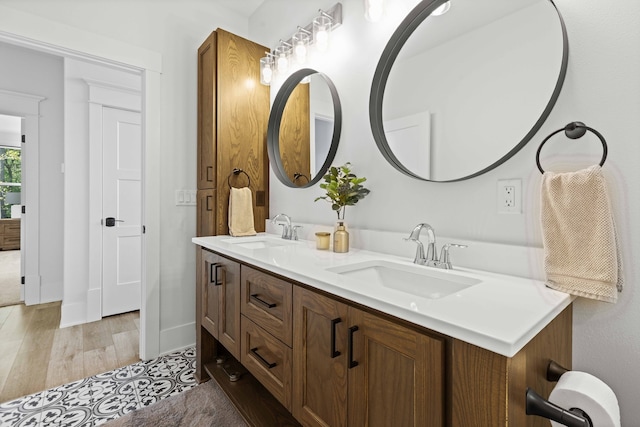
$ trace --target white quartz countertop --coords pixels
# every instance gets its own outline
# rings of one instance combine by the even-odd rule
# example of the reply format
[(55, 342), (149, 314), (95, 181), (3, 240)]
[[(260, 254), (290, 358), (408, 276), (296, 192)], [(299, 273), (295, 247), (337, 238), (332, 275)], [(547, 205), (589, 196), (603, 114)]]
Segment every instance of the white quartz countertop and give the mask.
[(334, 268), (360, 262), (385, 260), (412, 266), (411, 259), (354, 248), (347, 253), (316, 250), (314, 241), (288, 241), (285, 245), (270, 247), (252, 248), (236, 243), (264, 239), (276, 241), (279, 237), (272, 234), (259, 233), (256, 237), (243, 237), (217, 236), (192, 238), (193, 243), (219, 253), (371, 308), (511, 358), (573, 301), (574, 297), (548, 288), (540, 281), (470, 269), (454, 267), (456, 271), (438, 270), (438, 272), (482, 279), (481, 283), (438, 299), (432, 299), (393, 289), (377, 286), (328, 270)]

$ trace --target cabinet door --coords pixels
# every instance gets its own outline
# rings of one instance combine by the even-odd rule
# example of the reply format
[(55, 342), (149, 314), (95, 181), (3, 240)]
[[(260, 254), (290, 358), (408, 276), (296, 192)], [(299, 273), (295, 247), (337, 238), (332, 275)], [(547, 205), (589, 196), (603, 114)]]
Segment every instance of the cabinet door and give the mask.
[(294, 286), (294, 339), (293, 343), (294, 355), (292, 410), (295, 417), (305, 426), (323, 426), (340, 427), (347, 425), (347, 383), (346, 360), (347, 351), (346, 344), (348, 307), (344, 304), (297, 286)]
[(197, 190), (197, 228), (196, 232), (197, 236), (209, 236), (216, 235), (216, 220), (215, 216), (216, 212), (215, 206), (216, 202), (215, 193), (216, 189), (207, 189), (203, 190)]
[(197, 139), (198, 155), (197, 172), (198, 176), (197, 189), (210, 189), (215, 188), (216, 172), (216, 98), (216, 67), (217, 58), (216, 39), (217, 35), (214, 31), (203, 43), (198, 50), (198, 135)]
[(235, 358), (239, 360), (241, 355), (240, 348), (241, 341), (240, 330), (240, 299), (241, 295), (240, 284), (240, 264), (218, 255), (216, 260), (218, 272), (217, 278), (218, 282), (219, 309), (218, 318), (219, 341)]
[[(253, 206), (254, 226), (257, 232), (265, 231), (265, 218), (269, 218), (268, 205), (269, 196), (268, 191), (269, 167), (267, 155), (266, 139), (270, 107), (270, 87), (259, 84), (260, 72), (260, 58), (264, 57), (268, 48), (223, 30), (217, 28), (217, 99), (216, 148), (217, 234), (228, 234), (228, 212), (230, 185), (236, 187), (248, 186), (253, 193), (255, 202)], [(233, 175), (234, 168), (240, 168), (249, 176), (250, 180), (243, 174)], [(247, 87), (247, 81), (257, 82), (249, 90)]]
[(442, 340), (427, 336), (387, 320), (351, 307), (349, 312), (353, 349), (353, 353), (347, 362), (349, 367), (349, 425), (356, 427), (414, 426), (418, 427), (444, 426), (444, 409), (443, 405), (444, 383), (444, 344)]
[(201, 324), (214, 338), (218, 338), (219, 301), (218, 278), (216, 277), (219, 272), (217, 265), (218, 256), (211, 252), (202, 249), (202, 264), (200, 272), (200, 285), (202, 290), (200, 303)]

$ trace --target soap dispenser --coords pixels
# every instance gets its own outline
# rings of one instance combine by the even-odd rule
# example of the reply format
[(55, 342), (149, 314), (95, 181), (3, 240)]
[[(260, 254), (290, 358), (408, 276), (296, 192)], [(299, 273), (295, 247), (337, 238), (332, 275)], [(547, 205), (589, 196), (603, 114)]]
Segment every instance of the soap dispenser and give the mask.
[(337, 253), (345, 253), (349, 251), (349, 234), (346, 230), (344, 222), (340, 221), (338, 223), (337, 229), (334, 233), (333, 251)]

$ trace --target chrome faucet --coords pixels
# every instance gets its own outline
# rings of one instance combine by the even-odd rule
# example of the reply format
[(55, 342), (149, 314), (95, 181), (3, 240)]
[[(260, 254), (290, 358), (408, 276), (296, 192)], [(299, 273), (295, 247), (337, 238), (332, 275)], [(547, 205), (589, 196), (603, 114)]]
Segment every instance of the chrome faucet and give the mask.
[(278, 223), (278, 218), (283, 217), (285, 222), (284, 224), (278, 224), (283, 226), (282, 238), (289, 240), (298, 240), (298, 236), (297, 229), (303, 227), (298, 225), (292, 227), (291, 219), (289, 216), (283, 213), (279, 213), (270, 221), (274, 224)]
[[(409, 237), (404, 240), (409, 241), (414, 241), (417, 245), (416, 255), (413, 262), (416, 264), (425, 265), (429, 265), (430, 262), (435, 262), (437, 259), (435, 230), (429, 224), (423, 223), (419, 223), (412, 231)], [(427, 230), (429, 241), (426, 256), (425, 255), (423, 243), (419, 239), (420, 233), (423, 228)]]
[[(416, 254), (413, 262), (416, 264), (430, 266), (445, 269), (452, 269), (452, 265), (450, 259), (449, 251), (451, 247), (460, 248), (466, 248), (466, 245), (451, 243), (445, 244), (442, 248), (440, 257), (438, 258), (436, 250), (436, 241), (434, 228), (425, 223), (419, 223), (412, 231), (409, 237), (404, 240), (416, 242), (417, 246)], [(429, 241), (426, 256), (424, 251), (424, 247), (422, 243), (419, 239), (420, 233), (423, 228), (427, 230)]]

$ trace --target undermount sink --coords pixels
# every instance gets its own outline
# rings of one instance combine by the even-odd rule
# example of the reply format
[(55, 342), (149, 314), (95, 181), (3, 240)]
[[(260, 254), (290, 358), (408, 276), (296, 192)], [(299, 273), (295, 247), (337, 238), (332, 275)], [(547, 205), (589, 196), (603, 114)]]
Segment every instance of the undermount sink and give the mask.
[(403, 264), (390, 261), (375, 260), (329, 268), (328, 270), (357, 280), (364, 281), (372, 285), (376, 285), (406, 293), (430, 299), (438, 299), (481, 283), (482, 280), (456, 273), (449, 270), (443, 270), (410, 264)]
[(239, 237), (231, 238), (223, 240), (223, 242), (235, 245), (239, 247), (250, 249), (259, 249), (275, 247), (288, 245), (294, 243), (288, 240), (282, 239), (259, 236), (260, 237)]

